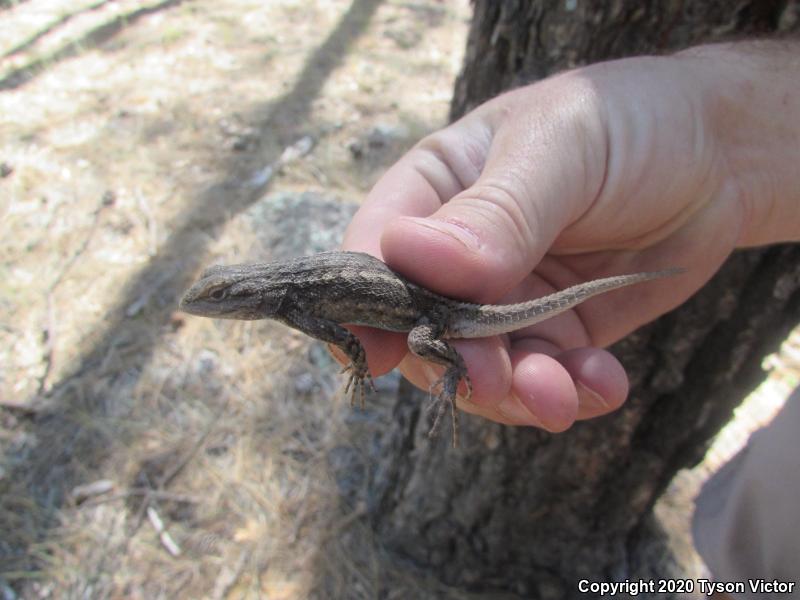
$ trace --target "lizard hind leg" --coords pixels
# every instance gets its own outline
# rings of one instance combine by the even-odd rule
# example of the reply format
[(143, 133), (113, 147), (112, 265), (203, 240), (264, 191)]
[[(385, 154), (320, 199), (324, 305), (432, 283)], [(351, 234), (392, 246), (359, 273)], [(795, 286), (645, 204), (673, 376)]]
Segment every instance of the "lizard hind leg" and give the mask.
[(451, 410), (453, 429), (453, 447), (458, 446), (458, 410), (456, 404), (457, 389), (459, 382), (463, 379), (467, 387), (467, 400), (471, 396), (472, 388), (464, 361), (452, 345), (440, 338), (442, 328), (426, 323), (422, 323), (410, 331), (408, 338), (408, 346), (413, 353), (423, 359), (446, 367), (445, 375), (431, 386), (431, 391), (441, 383), (441, 390), (437, 395), (431, 410), (435, 411), (432, 426), (429, 433), (429, 438), (437, 435), (448, 406)]

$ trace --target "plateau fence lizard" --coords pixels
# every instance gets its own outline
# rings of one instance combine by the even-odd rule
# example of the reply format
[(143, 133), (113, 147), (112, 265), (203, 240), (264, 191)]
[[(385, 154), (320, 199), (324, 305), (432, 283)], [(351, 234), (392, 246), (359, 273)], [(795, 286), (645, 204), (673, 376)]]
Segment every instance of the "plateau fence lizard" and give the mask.
[(473, 304), (444, 297), (407, 280), (372, 255), (354, 252), (327, 252), (274, 263), (212, 267), (203, 272), (200, 279), (186, 292), (179, 307), (187, 313), (206, 317), (250, 320), (270, 318), (284, 323), (310, 336), (339, 347), (351, 359), (344, 371), (350, 373), (344, 393), (351, 392), (351, 406), (358, 390), (363, 408), (366, 383), (373, 387), (362, 344), (343, 324), (363, 325), (396, 332), (408, 332), (408, 348), (417, 356), (445, 367), (430, 435), (435, 435), (447, 410), (451, 408), (453, 427), (453, 446), (457, 445), (458, 421), (455, 400), (459, 382), (463, 379), (471, 395), (471, 384), (464, 361), (447, 339), (486, 337), (511, 332), (550, 318), (572, 308), (593, 296), (622, 287), (683, 272), (680, 268), (616, 276), (589, 281), (531, 301), (506, 305)]

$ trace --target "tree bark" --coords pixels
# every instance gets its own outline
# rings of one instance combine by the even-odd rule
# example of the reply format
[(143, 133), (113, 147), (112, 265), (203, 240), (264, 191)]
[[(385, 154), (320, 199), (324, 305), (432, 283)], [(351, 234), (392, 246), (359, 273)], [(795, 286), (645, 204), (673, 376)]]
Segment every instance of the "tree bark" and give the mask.
[(799, 8), (796, 3), (785, 0), (710, 0), (677, 0), (655, 1), (613, 0), (609, 2), (589, 2), (510, 0), (479, 0), (474, 3), (474, 12), (463, 69), (456, 83), (450, 118), (457, 118), (472, 108), (506, 90), (529, 83), (566, 69), (627, 56), (672, 52), (697, 44), (736, 39), (785, 35), (798, 31)]
[[(604, 418), (579, 423), (566, 433), (555, 435), (533, 429), (505, 427), (465, 416), (459, 450), (447, 449), (448, 440), (427, 441), (426, 395), (403, 383), (395, 411), (396, 427), (386, 433), (384, 451), (371, 479), (372, 522), (388, 547), (449, 584), (496, 597), (500, 593), (536, 598), (588, 597), (577, 590), (578, 580), (609, 581), (644, 576), (675, 575), (668, 556), (655, 563), (643, 558), (654, 534), (650, 527), (651, 508), (676, 472), (697, 462), (739, 401), (762, 381), (761, 359), (776, 348), (800, 318), (800, 245), (784, 245), (736, 253), (704, 289), (683, 306), (614, 346), (632, 381), (631, 395), (623, 409)], [(705, 2), (700, 1), (580, 3), (540, 2), (477, 0), (465, 65), (457, 84), (452, 109), (454, 117), (505, 89), (575, 65), (634, 54), (662, 52), (735, 35), (771, 34), (798, 27), (783, 2)]]

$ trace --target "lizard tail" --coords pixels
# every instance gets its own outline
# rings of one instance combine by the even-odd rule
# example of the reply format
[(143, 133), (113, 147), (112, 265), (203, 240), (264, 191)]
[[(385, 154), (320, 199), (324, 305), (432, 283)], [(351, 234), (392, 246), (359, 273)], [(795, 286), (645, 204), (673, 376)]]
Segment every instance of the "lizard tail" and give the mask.
[(592, 297), (612, 290), (647, 281), (676, 275), (686, 270), (682, 268), (673, 268), (664, 270), (609, 277), (573, 286), (547, 296), (522, 303), (506, 305), (480, 305), (464, 303), (454, 313), (447, 331), (447, 338), (476, 338), (502, 334), (524, 328), (557, 315), (574, 307)]

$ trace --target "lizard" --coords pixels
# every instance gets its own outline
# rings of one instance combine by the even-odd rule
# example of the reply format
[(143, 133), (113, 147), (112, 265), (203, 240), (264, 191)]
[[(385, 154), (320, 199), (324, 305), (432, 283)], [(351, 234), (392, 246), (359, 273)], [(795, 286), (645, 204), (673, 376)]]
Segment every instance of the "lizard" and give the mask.
[(216, 265), (206, 269), (181, 299), (179, 308), (186, 313), (205, 317), (248, 320), (274, 319), (322, 341), (339, 347), (350, 360), (341, 373), (350, 372), (345, 391), (354, 406), (357, 390), (363, 409), (366, 384), (374, 390), (363, 347), (358, 339), (344, 324), (362, 325), (395, 332), (408, 332), (407, 344), (410, 351), (421, 358), (445, 367), (444, 375), (431, 388), (441, 385), (434, 404), (435, 414), (429, 436), (436, 434), (449, 406), (452, 414), (453, 446), (458, 444), (458, 413), (455, 402), (459, 383), (464, 380), (468, 400), (473, 388), (463, 359), (447, 339), (487, 337), (511, 332), (550, 318), (574, 307), (593, 296), (619, 288), (680, 273), (685, 269), (677, 268), (608, 277), (579, 284), (540, 298), (514, 304), (499, 305), (471, 303), (442, 296), (408, 280), (371, 255), (359, 252), (332, 251), (277, 262), (226, 266)]

